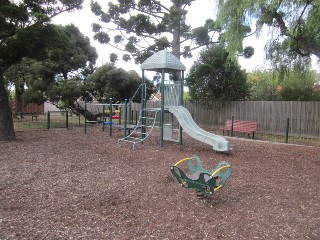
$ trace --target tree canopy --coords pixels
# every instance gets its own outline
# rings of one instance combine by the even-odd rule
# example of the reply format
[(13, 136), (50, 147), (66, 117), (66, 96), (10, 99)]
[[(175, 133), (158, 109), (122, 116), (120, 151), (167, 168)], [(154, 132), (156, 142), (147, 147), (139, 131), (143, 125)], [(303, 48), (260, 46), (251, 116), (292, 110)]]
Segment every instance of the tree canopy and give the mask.
[[(211, 19), (206, 20), (202, 26), (194, 28), (187, 24), (186, 18), (188, 13), (187, 9), (192, 7), (192, 3), (196, 0), (174, 0), (168, 1), (171, 5), (162, 3), (164, 1), (128, 0), (118, 0), (117, 3), (109, 2), (106, 10), (97, 1), (91, 1), (91, 9), (96, 15), (100, 17), (100, 23), (93, 24), (94, 38), (101, 43), (110, 45), (125, 52), (123, 56), (123, 60), (128, 61), (133, 57), (136, 63), (141, 63), (155, 52), (168, 48), (172, 49), (172, 53), (180, 59), (181, 56), (188, 58), (192, 57), (192, 51), (200, 47), (219, 41), (219, 34), (221, 29), (215, 21)], [(249, 51), (245, 56), (251, 56), (253, 52)], [(112, 54), (112, 60), (117, 59)]]
[[(136, 93), (141, 83), (141, 78), (136, 71), (126, 71), (121, 68), (117, 68), (112, 64), (105, 64), (97, 69), (88, 79), (85, 83), (85, 86), (90, 96), (101, 103), (103, 99), (109, 100), (109, 98), (112, 98), (114, 102), (124, 102), (125, 99), (129, 99), (133, 98), (135, 93), (136, 95), (133, 101), (140, 102), (140, 91)], [(147, 99), (149, 99), (151, 94), (155, 92), (156, 88), (150, 80), (146, 79), (146, 89)]]
[[(22, 111), (22, 102), (27, 103), (32, 102), (42, 104), (45, 101), (50, 101), (56, 105), (57, 105), (63, 100), (59, 98), (60, 94), (54, 96), (51, 94), (52, 90), (51, 88), (57, 88), (57, 85), (62, 85), (66, 84), (64, 80), (80, 80), (85, 78), (88, 74), (93, 72), (93, 67), (97, 58), (96, 50), (90, 44), (90, 40), (81, 33), (78, 28), (71, 24), (66, 26), (56, 25), (53, 26), (63, 39), (63, 44), (60, 44), (47, 50), (47, 54), (46, 58), (40, 61), (33, 60), (29, 58), (25, 58), (18, 64), (12, 65), (5, 73), (6, 79), (15, 84), (16, 102), (16, 114)], [(64, 99), (66, 106), (73, 107), (72, 100), (74, 100), (74, 96), (80, 97), (82, 95), (75, 95), (78, 89), (73, 89), (74, 91), (65, 96)], [(70, 83), (66, 85), (66, 89), (70, 85)], [(28, 88), (25, 90), (25, 85)]]
[(320, 15), (320, 2), (307, 0), (286, 0), (282, 1), (278, 0), (255, 0), (253, 1), (249, 0), (239, 1), (228, 0), (224, 1), (219, 1), (218, 16), (221, 26), (223, 30), (222, 39), (227, 42), (227, 48), (233, 57), (237, 51), (242, 50), (242, 43), (244, 38), (254, 33), (259, 35), (265, 25), (273, 31), (267, 45), (267, 58), (270, 59), (277, 68), (285, 66), (302, 65), (307, 66), (310, 62), (310, 56), (314, 55), (320, 60), (320, 27), (319, 23)]
[(228, 54), (222, 45), (214, 45), (207, 49), (202, 50), (198, 59), (191, 68), (186, 81), (189, 91), (191, 99), (200, 102), (204, 105), (209, 106), (214, 101), (224, 102), (229, 101), (244, 100), (248, 94), (248, 86), (246, 82), (247, 77), (246, 73), (239, 65), (236, 61), (232, 61), (228, 58)]
[(250, 95), (249, 99), (253, 101), (275, 101), (280, 100), (280, 95), (278, 90), (276, 89), (279, 89), (279, 74), (278, 72), (274, 72), (271, 70), (260, 70), (258, 69), (254, 71), (249, 73), (248, 74), (247, 80), (250, 90)]
[(55, 30), (50, 23), (51, 19), (61, 13), (70, 11), (81, 8), (83, 0), (65, 0), (61, 1), (45, 0), (25, 0), (17, 2), (6, 0), (2, 0), (0, 6), (0, 93), (0, 122), (0, 140), (15, 140), (15, 135), (11, 111), (9, 105), (7, 93), (5, 89), (4, 71), (11, 66), (20, 62), (25, 57), (41, 60), (47, 56), (47, 49), (61, 42), (61, 37)]
[(64, 26), (59, 25), (55, 26), (61, 31), (63, 31), (66, 36), (66, 40), (63, 45), (50, 50), (48, 55), (48, 59), (53, 65), (54, 70), (58, 73), (66, 80), (71, 75), (79, 75), (79, 73), (84, 74), (87, 72), (92, 72), (97, 59), (98, 55), (95, 48), (91, 46), (89, 37), (85, 36), (81, 33), (79, 29), (72, 24)]
[(248, 82), (250, 89), (250, 93), (249, 100), (258, 101), (320, 101), (320, 92), (319, 75), (313, 70), (306, 70), (302, 69), (295, 67), (297, 68), (290, 69), (286, 74), (282, 76), (278, 71), (266, 70), (256, 70), (248, 74)]
[(319, 80), (319, 75), (315, 71), (303, 70), (295, 68), (288, 72), (281, 81), (277, 90), (279, 91), (280, 99), (286, 101), (320, 101)]
[(0, 6), (0, 27), (1, 31), (0, 38), (0, 68), (3, 71), (13, 64), (17, 63), (24, 57), (40, 58), (46, 55), (45, 51), (49, 45), (58, 41), (60, 37), (50, 23), (50, 20), (55, 16), (63, 12), (70, 11), (74, 9), (80, 9), (83, 0), (48, 1), (43, 0), (37, 1), (30, 0), (18, 2), (17, 4), (12, 1), (7, 0), (3, 0)]

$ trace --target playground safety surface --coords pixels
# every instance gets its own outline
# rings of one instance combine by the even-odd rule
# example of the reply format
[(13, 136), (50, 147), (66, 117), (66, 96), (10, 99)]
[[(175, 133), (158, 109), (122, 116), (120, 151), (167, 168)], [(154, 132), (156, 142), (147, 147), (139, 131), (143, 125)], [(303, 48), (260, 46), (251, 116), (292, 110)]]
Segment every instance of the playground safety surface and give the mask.
[[(17, 132), (17, 142), (0, 142), (0, 239), (187, 239), (320, 239), (320, 148), (268, 143), (259, 141), (229, 138), (233, 150), (228, 154), (217, 153), (211, 150), (210, 146), (197, 141), (184, 134), (182, 146), (174, 142), (164, 142), (164, 147), (159, 147), (159, 132), (154, 132), (148, 140), (133, 151), (130, 144), (116, 144), (123, 133), (115, 129), (111, 138), (107, 129), (102, 133), (101, 128), (91, 127), (86, 135), (81, 129)], [(208, 199), (198, 199), (194, 191), (182, 188), (170, 173), (170, 166), (179, 160), (194, 155), (200, 156), (206, 168), (211, 169), (219, 162), (225, 160), (232, 165), (233, 173), (225, 187), (215, 193)]]

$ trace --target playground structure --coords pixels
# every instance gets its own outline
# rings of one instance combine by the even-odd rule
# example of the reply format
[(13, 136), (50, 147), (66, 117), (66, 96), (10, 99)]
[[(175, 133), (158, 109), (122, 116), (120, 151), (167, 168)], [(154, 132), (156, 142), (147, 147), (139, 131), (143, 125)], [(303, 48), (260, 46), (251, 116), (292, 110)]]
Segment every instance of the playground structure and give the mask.
[[(90, 103), (84, 102), (83, 105), (84, 110), (98, 116), (96, 120), (89, 120), (85, 117), (85, 133), (87, 133), (87, 125), (88, 123), (93, 124), (102, 124), (102, 129), (104, 132), (104, 126), (108, 126), (113, 125), (117, 122), (118, 125), (121, 125), (121, 111), (122, 113), (121, 109), (126, 105), (124, 104), (118, 104), (112, 103), (112, 99), (110, 97), (110, 103)], [(112, 130), (110, 133), (112, 134)]]
[[(123, 104), (118, 104), (118, 107), (124, 108), (124, 124), (113, 125), (112, 117), (109, 116), (109, 120), (107, 124), (110, 128), (110, 135), (111, 137), (113, 127), (124, 129), (124, 137), (118, 140), (118, 143), (123, 142), (131, 142), (134, 150), (137, 143), (143, 143), (154, 129), (158, 115), (160, 115), (160, 146), (163, 147), (164, 140), (179, 142), (182, 146), (182, 132), (183, 130), (190, 136), (204, 143), (211, 145), (213, 149), (218, 152), (230, 152), (230, 143), (224, 138), (201, 129), (194, 121), (191, 115), (187, 109), (183, 107), (184, 72), (186, 68), (176, 56), (164, 50), (154, 53), (154, 54), (141, 64), (142, 76), (142, 82), (132, 98), (128, 100)], [(148, 108), (146, 105), (146, 94), (145, 71), (155, 71), (161, 74), (160, 92), (161, 96), (161, 108)], [(132, 100), (138, 91), (141, 91), (141, 108), (139, 116), (139, 120), (136, 125), (129, 125), (130, 121), (130, 112)], [(173, 127), (173, 123), (165, 123), (165, 113), (171, 115), (171, 119), (176, 116), (179, 125), (178, 139), (172, 138)], [(110, 110), (116, 104), (112, 104), (112, 99), (110, 99), (109, 104), (94, 104), (103, 107), (103, 117), (105, 113), (105, 107), (108, 106)], [(170, 73), (178, 77), (178, 81), (171, 81), (165, 80), (165, 76)], [(118, 120), (121, 121), (121, 116)]]
[[(160, 145), (162, 148), (164, 140), (173, 141), (177, 141), (182, 145), (182, 132), (183, 130), (190, 136), (200, 141), (212, 146), (214, 151), (221, 152), (230, 152), (230, 143), (224, 138), (201, 129), (193, 120), (191, 115), (187, 109), (183, 107), (184, 72), (186, 69), (180, 60), (172, 54), (164, 50), (155, 53), (144, 62), (141, 65), (142, 74), (141, 109), (139, 120), (140, 132), (140, 137), (136, 138), (137, 128), (130, 134), (119, 140), (119, 142), (124, 141), (133, 143), (133, 149), (136, 143), (142, 143), (150, 134), (154, 126), (158, 111), (160, 114)], [(157, 73), (161, 73), (161, 82), (160, 86), (161, 100), (161, 108), (146, 108), (145, 75), (145, 71), (156, 71)], [(164, 113), (168, 113), (176, 117), (179, 123), (179, 128), (178, 139), (173, 139), (172, 134), (173, 128), (171, 123), (165, 123)], [(165, 75), (170, 73), (174, 74), (179, 77), (177, 81), (165, 81)], [(148, 120), (152, 122), (154, 124), (148, 124)], [(151, 112), (153, 116), (149, 116)]]
[[(170, 169), (172, 174), (177, 180), (184, 188), (196, 189), (198, 197), (204, 198), (209, 197), (215, 192), (225, 186), (226, 183), (232, 172), (231, 166), (227, 161), (223, 161), (218, 164), (213, 170), (207, 170), (203, 168), (201, 160), (198, 156), (194, 156), (190, 158), (185, 158), (179, 161), (174, 165)], [(188, 164), (186, 166), (182, 166), (184, 162)]]
[(134, 151), (135, 149), (136, 144), (141, 143), (147, 139), (151, 133), (155, 126), (158, 113), (161, 110), (157, 108), (144, 108), (140, 110), (140, 111), (138, 123), (132, 130), (129, 134), (118, 140), (118, 143), (122, 141), (132, 143), (132, 147)]
[[(135, 149), (135, 145), (144, 141), (149, 136), (153, 129), (155, 125), (158, 113), (160, 109), (156, 108), (144, 108), (139, 111), (139, 119), (137, 119), (137, 113), (136, 115), (135, 124), (133, 124), (133, 112), (131, 109), (132, 99), (134, 99), (139, 90), (143, 91), (142, 95), (146, 97), (146, 84), (142, 83), (133, 95), (133, 97), (128, 100), (126, 98), (125, 103), (113, 103), (111, 98), (109, 99), (109, 103), (84, 103), (84, 110), (100, 116), (100, 120), (96, 121), (89, 121), (85, 118), (85, 133), (87, 133), (87, 123), (93, 123), (97, 124), (102, 123), (102, 130), (105, 131), (105, 126), (109, 126), (109, 135), (112, 136), (113, 128), (124, 130), (124, 137), (118, 140), (120, 141), (124, 139), (131, 139), (126, 141), (133, 143), (133, 150)], [(133, 137), (137, 135), (142, 137)]]

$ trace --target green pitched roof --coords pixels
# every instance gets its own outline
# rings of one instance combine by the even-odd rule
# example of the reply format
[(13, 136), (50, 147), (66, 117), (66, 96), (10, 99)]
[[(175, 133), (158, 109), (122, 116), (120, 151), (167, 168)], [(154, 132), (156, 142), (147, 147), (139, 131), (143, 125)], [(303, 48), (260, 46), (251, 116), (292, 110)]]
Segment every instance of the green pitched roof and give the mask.
[(154, 71), (162, 69), (169, 70), (176, 70), (185, 71), (186, 69), (185, 65), (175, 56), (171, 53), (170, 53), (165, 50), (161, 50), (161, 51), (155, 53), (143, 62), (140, 67), (141, 70), (152, 70)]

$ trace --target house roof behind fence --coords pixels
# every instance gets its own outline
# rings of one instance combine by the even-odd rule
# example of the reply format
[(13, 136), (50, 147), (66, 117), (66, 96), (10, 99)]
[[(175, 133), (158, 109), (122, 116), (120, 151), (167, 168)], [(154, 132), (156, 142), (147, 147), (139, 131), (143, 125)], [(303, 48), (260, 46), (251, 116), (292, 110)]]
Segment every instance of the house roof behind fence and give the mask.
[(155, 71), (164, 69), (167, 70), (176, 70), (185, 71), (186, 69), (185, 65), (175, 56), (171, 53), (166, 51), (167, 50), (162, 50), (160, 51), (155, 53), (143, 62), (140, 67), (141, 70), (150, 70)]

